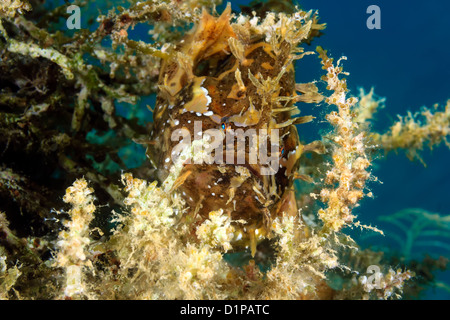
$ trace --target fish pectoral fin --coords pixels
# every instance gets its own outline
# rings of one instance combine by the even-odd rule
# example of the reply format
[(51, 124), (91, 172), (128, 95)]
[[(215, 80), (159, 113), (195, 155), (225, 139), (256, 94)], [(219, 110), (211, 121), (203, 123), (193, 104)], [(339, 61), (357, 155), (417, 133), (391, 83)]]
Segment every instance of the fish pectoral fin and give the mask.
[(293, 118), (294, 120), (293, 124), (301, 124), (310, 122), (316, 117), (310, 116), (303, 116), (299, 117)]
[(304, 146), (304, 152), (314, 152), (318, 154), (325, 154), (327, 151), (324, 144), (321, 141), (317, 140), (305, 145)]
[(188, 170), (176, 179), (172, 187), (171, 192), (175, 190), (183, 184), (188, 177), (192, 172), (191, 170)]
[(310, 176), (297, 173), (295, 173), (293, 177), (295, 179), (299, 179), (309, 183), (313, 183), (315, 181)]
[(256, 253), (257, 242), (256, 239), (255, 230), (254, 228), (250, 228), (250, 230), (248, 230), (250, 242), (251, 255), (253, 259)]

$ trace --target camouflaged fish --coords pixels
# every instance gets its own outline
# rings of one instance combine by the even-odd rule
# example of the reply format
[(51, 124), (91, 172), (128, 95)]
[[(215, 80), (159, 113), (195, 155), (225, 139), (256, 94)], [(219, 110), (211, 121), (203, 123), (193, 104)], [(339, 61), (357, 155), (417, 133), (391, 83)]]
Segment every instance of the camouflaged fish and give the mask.
[[(283, 212), (297, 214), (295, 199), (291, 188), (297, 173), (300, 158), (306, 147), (299, 142), (296, 124), (310, 121), (312, 117), (291, 117), (299, 112), (294, 103), (298, 101), (317, 102), (322, 98), (313, 84), (295, 85), (292, 44), (284, 40), (266, 42), (266, 35), (251, 32), (249, 22), (230, 24), (231, 10), (229, 6), (218, 19), (204, 11), (201, 19), (191, 32), (177, 45), (172, 58), (162, 61), (159, 80), (159, 91), (154, 112), (154, 125), (151, 135), (152, 144), (148, 147), (148, 155), (160, 171), (160, 179), (164, 181), (172, 164), (174, 148), (180, 142), (170, 139), (174, 130), (183, 129), (190, 133), (192, 141), (199, 137), (194, 136), (194, 123), (200, 123), (203, 132), (209, 129), (223, 130), (224, 134), (242, 129), (268, 130), (269, 135), (274, 128), (278, 130), (278, 141), (269, 141), (277, 147), (275, 153), (271, 147), (267, 156), (278, 157), (278, 166), (272, 175), (262, 173), (263, 165), (249, 161), (251, 149), (245, 148), (245, 163), (228, 163), (225, 158), (230, 151), (224, 141), (224, 163), (200, 164), (191, 163), (185, 165), (176, 184), (177, 190), (190, 208), (188, 215), (206, 219), (211, 211), (222, 209), (234, 220), (245, 220), (245, 224), (236, 224), (235, 243), (250, 246), (254, 255), (257, 241), (269, 234), (272, 220)], [(311, 28), (311, 22), (300, 29), (300, 36), (306, 41)]]

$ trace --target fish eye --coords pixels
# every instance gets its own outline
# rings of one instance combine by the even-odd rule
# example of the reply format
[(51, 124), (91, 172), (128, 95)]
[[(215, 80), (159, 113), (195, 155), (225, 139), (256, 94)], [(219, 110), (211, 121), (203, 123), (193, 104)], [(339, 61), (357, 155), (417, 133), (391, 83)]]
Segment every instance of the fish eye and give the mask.
[(227, 131), (230, 129), (230, 124), (226, 122), (222, 122), (221, 126), (222, 130)]

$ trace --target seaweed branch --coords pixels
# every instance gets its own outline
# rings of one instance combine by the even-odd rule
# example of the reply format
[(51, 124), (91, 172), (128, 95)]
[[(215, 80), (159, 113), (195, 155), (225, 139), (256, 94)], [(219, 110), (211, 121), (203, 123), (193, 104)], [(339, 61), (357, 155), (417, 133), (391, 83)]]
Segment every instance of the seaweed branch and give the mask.
[(399, 211), (393, 214), (380, 217), (379, 220), (386, 222), (401, 232), (399, 233), (388, 232), (386, 236), (392, 238), (397, 244), (403, 256), (408, 260), (412, 258), (413, 254), (418, 247), (426, 247), (428, 251), (433, 250), (447, 254), (450, 250), (450, 246), (448, 243), (450, 239), (450, 215), (443, 215), (416, 208), (410, 208)]
[(326, 174), (325, 183), (332, 186), (331, 188), (323, 188), (320, 192), (320, 197), (328, 206), (324, 209), (319, 210), (319, 217), (324, 222), (323, 233), (340, 231), (344, 226), (351, 226), (355, 217), (352, 213), (353, 208), (357, 206), (359, 201), (365, 196), (364, 190), (367, 180), (371, 177), (371, 173), (367, 170), (371, 163), (366, 151), (366, 139), (367, 133), (360, 128), (355, 120), (355, 114), (352, 107), (358, 102), (355, 97), (347, 98), (347, 84), (344, 78), (339, 78), (340, 74), (347, 75), (339, 65), (342, 58), (334, 65), (333, 60), (327, 56), (327, 51), (318, 46), (317, 50), (322, 61), (323, 69), (327, 71), (327, 75), (323, 76), (323, 80), (327, 83), (327, 89), (334, 92), (325, 100), (328, 104), (337, 106), (338, 110), (330, 112), (325, 118), (335, 127), (336, 133), (333, 137), (333, 141), (336, 145), (332, 152), (332, 158), (333, 162)]
[(424, 166), (426, 165), (420, 155), (420, 151), (422, 151), (427, 144), (430, 150), (444, 142), (447, 147), (450, 148), (450, 143), (447, 138), (450, 134), (450, 99), (443, 109), (436, 103), (432, 109), (425, 108), (420, 112), (413, 114), (410, 111), (405, 117), (399, 116), (399, 120), (392, 125), (389, 131), (383, 134), (379, 134), (375, 133), (373, 136), (374, 142), (380, 145), (386, 152), (395, 151), (401, 149), (405, 150), (407, 158), (411, 160), (418, 159)]

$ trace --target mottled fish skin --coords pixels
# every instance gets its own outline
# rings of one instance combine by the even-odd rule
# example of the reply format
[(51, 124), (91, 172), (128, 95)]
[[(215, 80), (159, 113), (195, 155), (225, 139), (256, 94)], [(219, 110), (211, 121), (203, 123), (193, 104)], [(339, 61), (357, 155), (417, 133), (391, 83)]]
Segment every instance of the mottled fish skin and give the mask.
[[(170, 141), (173, 130), (185, 128), (191, 133), (191, 141), (195, 140), (194, 132), (194, 121), (201, 121), (203, 133), (209, 129), (223, 130), (225, 135), (228, 130), (269, 129), (278, 128), (280, 140), (270, 142), (278, 145), (279, 168), (275, 175), (261, 175), (261, 164), (248, 164), (248, 150), (246, 150), (246, 164), (186, 164), (180, 174), (183, 178), (177, 190), (184, 199), (191, 210), (190, 214), (206, 219), (210, 211), (222, 209), (234, 220), (246, 220), (245, 224), (241, 231), (256, 230), (260, 235), (269, 230), (272, 221), (279, 213), (283, 197), (292, 186), (294, 173), (297, 171), (303, 147), (299, 142), (297, 130), (292, 119), (293, 111), (291, 98), (295, 95), (295, 80), (289, 45), (285, 42), (286, 49), (276, 56), (270, 44), (265, 42), (261, 36), (248, 39), (240, 39), (230, 23), (230, 8), (216, 19), (204, 11), (201, 21), (178, 45), (172, 59), (162, 61), (159, 82), (159, 91), (154, 112), (154, 124), (148, 154), (160, 170), (160, 180), (167, 176), (172, 163), (172, 150), (180, 141)], [(258, 88), (259, 81), (278, 78), (279, 85), (275, 84), (269, 96)], [(237, 42), (243, 49), (240, 56), (232, 46)], [(246, 238), (245, 232), (241, 232), (237, 239)]]

